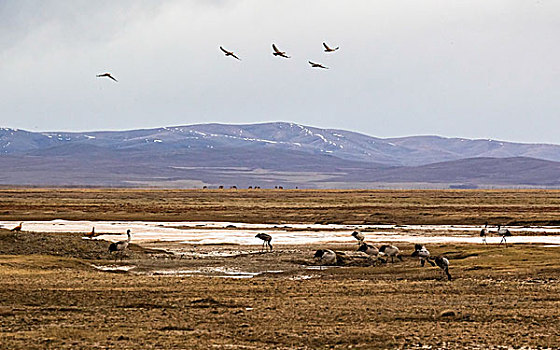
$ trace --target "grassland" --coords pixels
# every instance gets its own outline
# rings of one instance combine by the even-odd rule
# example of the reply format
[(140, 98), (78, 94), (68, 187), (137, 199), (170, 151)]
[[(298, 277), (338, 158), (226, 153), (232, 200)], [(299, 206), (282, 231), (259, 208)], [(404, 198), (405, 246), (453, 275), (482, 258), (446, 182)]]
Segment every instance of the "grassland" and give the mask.
[[(0, 349), (303, 349), (336, 348), (383, 349), (406, 348), (459, 349), (560, 348), (560, 248), (529, 245), (497, 246), (442, 244), (429, 246), (433, 254), (445, 254), (450, 260), (453, 280), (448, 282), (437, 268), (419, 266), (418, 260), (407, 257), (413, 250), (410, 244), (399, 245), (405, 256), (404, 262), (377, 266), (364, 262), (319, 271), (307, 269), (318, 246), (278, 246), (273, 253), (172, 260), (154, 250), (134, 245), (122, 265), (134, 265), (139, 273), (112, 273), (97, 271), (92, 265), (114, 264), (106, 250), (109, 242), (84, 240), (73, 234), (14, 233), (0, 230)], [(534, 223), (558, 221), (559, 192), (544, 191), (181, 191), (16, 189), (0, 191), (2, 219), (88, 219), (217, 220), (263, 222), (330, 222), (471, 223), (483, 221)], [(155, 270), (194, 270), (201, 267), (267, 271), (282, 270), (242, 280), (211, 277), (152, 275)], [(222, 246), (190, 246), (195, 251), (225, 251), (258, 247)], [(355, 251), (355, 245), (328, 246), (351, 256)]]
[(387, 190), (220, 190), (143, 190), (121, 189), (0, 189), (0, 220), (39, 220), (58, 219), (81, 220), (135, 220), (158, 221), (227, 221), (257, 223), (268, 222), (376, 224), (380, 223), (403, 224), (480, 224), (485, 222), (507, 224), (560, 224), (560, 190)]

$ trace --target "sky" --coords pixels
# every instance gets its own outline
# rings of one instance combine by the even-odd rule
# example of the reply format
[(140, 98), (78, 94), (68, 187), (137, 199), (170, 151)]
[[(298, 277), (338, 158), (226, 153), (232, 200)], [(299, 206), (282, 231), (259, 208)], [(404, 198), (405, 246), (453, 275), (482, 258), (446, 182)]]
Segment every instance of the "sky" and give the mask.
[[(79, 131), (136, 129), (213, 122), (238, 124), (278, 121), (286, 121), (325, 128), (341, 128), (380, 137), (419, 135), (497, 139), (522, 142), (559, 143), (560, 117), (560, 2), (552, 0), (438, 0), (347, 0), (170, 0), (166, 1), (130, 0), (0, 0), (0, 126), (39, 131)], [(285, 59), (272, 56), (272, 42), (293, 58)], [(242, 61), (225, 56), (219, 49), (220, 45), (236, 53)], [(341, 48), (333, 53), (323, 53), (322, 41)], [(119, 83), (95, 76), (110, 71)], [(324, 64), (328, 70), (310, 68), (308, 60)]]

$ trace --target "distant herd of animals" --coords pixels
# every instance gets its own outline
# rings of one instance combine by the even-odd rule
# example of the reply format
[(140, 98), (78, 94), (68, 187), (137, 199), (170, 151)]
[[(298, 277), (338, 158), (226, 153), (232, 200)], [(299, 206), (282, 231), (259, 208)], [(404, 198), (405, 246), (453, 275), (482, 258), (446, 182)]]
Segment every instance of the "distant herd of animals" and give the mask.
[[(280, 51), (275, 44), (272, 44), (272, 55), (276, 57), (281, 57), (287, 59), (291, 58), (291, 56), (288, 56), (285, 51)], [(241, 59), (232, 51), (227, 50), (221, 46), (218, 48), (223, 52), (226, 57), (231, 57), (241, 61)], [(107, 78), (112, 80), (118, 83), (118, 81), (111, 73), (107, 72), (100, 74), (96, 75), (96, 77), (101, 78)], [(308, 63), (311, 68), (328, 69), (330, 68), (323, 65), (324, 64), (314, 62), (309, 60)], [(332, 48), (323, 41), (323, 48), (325, 53), (331, 53), (339, 50), (339, 47)]]
[[(251, 185), (246, 188), (250, 190), (254, 189), (256, 190), (262, 188), (259, 186), (253, 186)], [(280, 185), (281, 186), (274, 186), (274, 189), (283, 190), (284, 188), (284, 187)], [(235, 185), (232, 186), (230, 186), (229, 189), (236, 190), (239, 188)], [(224, 185), (220, 185), (216, 188), (221, 190), (225, 189)], [(206, 185), (205, 185), (201, 188), (205, 190), (208, 189), (210, 188)], [(298, 185), (297, 187), (296, 185), (295, 189), (299, 189)]]
[[(386, 264), (390, 258), (393, 264), (396, 257), (399, 261), (403, 261), (399, 248), (390, 244), (384, 244), (378, 247), (372, 244), (365, 242), (365, 235), (361, 232), (355, 231), (350, 234), (358, 241), (358, 251), (363, 253), (376, 263)], [(431, 266), (440, 268), (446, 276), (449, 281), (452, 278), (449, 272), (449, 261), (445, 256), (441, 255), (433, 258), (427, 248), (423, 245), (419, 244), (415, 244), (414, 251), (410, 256), (418, 258), (422, 267), (428, 262)], [(328, 249), (320, 249), (315, 252), (314, 257), (321, 267), (331, 265), (337, 265), (340, 261), (340, 256), (335, 251)], [(131, 240), (131, 231), (127, 230), (127, 240), (120, 241), (111, 243), (108, 248), (109, 253), (113, 254), (116, 260), (118, 257), (123, 258), (124, 254), (128, 247)], [(262, 240), (262, 249), (272, 251), (272, 236), (265, 233), (259, 233), (254, 237)], [(512, 237), (511, 232), (507, 228), (497, 225), (496, 234), (502, 237), (500, 244), (504, 243), (507, 247), (506, 237)], [(488, 222), (480, 232), (480, 236), (484, 244), (488, 244), (486, 238), (491, 232), (488, 228)], [(103, 234), (95, 232), (95, 227), (93, 227), (91, 232), (84, 234), (84, 237), (92, 239)], [(9, 231), (16, 232), (22, 232), (23, 222), (21, 222)]]

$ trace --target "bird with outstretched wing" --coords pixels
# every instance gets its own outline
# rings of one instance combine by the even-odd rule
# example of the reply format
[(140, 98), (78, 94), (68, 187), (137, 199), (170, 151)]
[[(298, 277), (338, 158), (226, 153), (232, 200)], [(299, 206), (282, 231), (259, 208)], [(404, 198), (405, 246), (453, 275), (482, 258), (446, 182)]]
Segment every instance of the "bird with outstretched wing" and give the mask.
[(101, 74), (98, 74), (97, 76), (98, 78), (105, 77), (109, 78), (115, 81), (115, 82), (119, 82), (109, 73), (105, 73)]
[(274, 51), (273, 54), (275, 56), (279, 56), (285, 58), (290, 58), (290, 56), (288, 56), (287, 57), (286, 52), (281, 51), (277, 48), (275, 44), (272, 44), (272, 47)]
[(311, 66), (312, 68), (316, 68), (329, 69), (329, 68), (322, 65), (322, 64), (311, 62), (313, 61), (308, 61), (308, 62)]
[(339, 47), (334, 48), (330, 48), (324, 41), (323, 44), (323, 45), (325, 49), (324, 51), (328, 53), (329, 52), (333, 52), (339, 49)]
[(229, 51), (225, 49), (221, 46), (220, 47), (221, 51), (223, 51), (226, 57), (227, 56), (231, 56), (237, 59), (238, 60), (242, 60), (233, 53), (235, 52)]

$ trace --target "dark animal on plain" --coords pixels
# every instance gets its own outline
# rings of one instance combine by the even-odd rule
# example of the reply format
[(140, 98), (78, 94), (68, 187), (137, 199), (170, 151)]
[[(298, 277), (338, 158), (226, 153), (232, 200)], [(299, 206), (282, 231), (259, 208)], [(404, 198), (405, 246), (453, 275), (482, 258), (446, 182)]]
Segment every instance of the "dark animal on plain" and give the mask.
[(224, 187), (225, 186), (221, 185), (217, 188), (222, 189), (224, 189)]
[(263, 250), (266, 250), (268, 246), (269, 249), (270, 247), (270, 252), (273, 249), (271, 243), (272, 238), (269, 234), (263, 233), (258, 233), (255, 237), (260, 239), (263, 240)]
[(386, 255), (386, 256), (391, 257), (391, 262), (394, 263), (394, 259), (395, 255), (400, 261), (404, 261), (401, 255), (400, 256), (400, 251), (397, 246), (390, 245), (386, 244), (388, 245), (383, 245), (379, 248), (379, 252), (381, 256)]
[(281, 51), (277, 48), (275, 44), (272, 44), (273, 52), (274, 50), (273, 55), (275, 56), (279, 56), (285, 58), (290, 58), (290, 56), (288, 56), (287, 57), (286, 52)]
[(237, 57), (234, 53), (235, 52), (229, 51), (228, 51), (221, 46), (220, 47), (221, 51), (223, 51), (226, 57), (227, 56), (231, 56), (237, 59), (237, 60), (241, 60), (241, 59)]
[(415, 244), (415, 250), (412, 254), (411, 256), (414, 257), (419, 257), (421, 266), (423, 267), (425, 266), (425, 262), (427, 261), (433, 266), (435, 266), (435, 263), (429, 259), (430, 257), (430, 252), (423, 245), (419, 244)]
[(95, 76), (99, 78), (104, 77), (106, 77), (111, 79), (115, 81), (115, 82), (119, 82), (109, 73), (104, 73), (102, 74), (97, 75)]
[(22, 226), (23, 222), (20, 222), (19, 225), (18, 225), (10, 230), (10, 231), (15, 232), (20, 232), (22, 230)]
[(333, 52), (339, 49), (339, 47), (334, 48), (330, 48), (327, 44), (323, 42), (323, 45), (325, 49), (324, 51), (328, 53)]
[(117, 254), (120, 254), (122, 261), (122, 256), (124, 252), (128, 247), (131, 239), (131, 231), (127, 229), (127, 235), (128, 237), (126, 241), (121, 241), (115, 242), (110, 244), (108, 249), (110, 254), (111, 253), (115, 253), (115, 261), (117, 258)]

